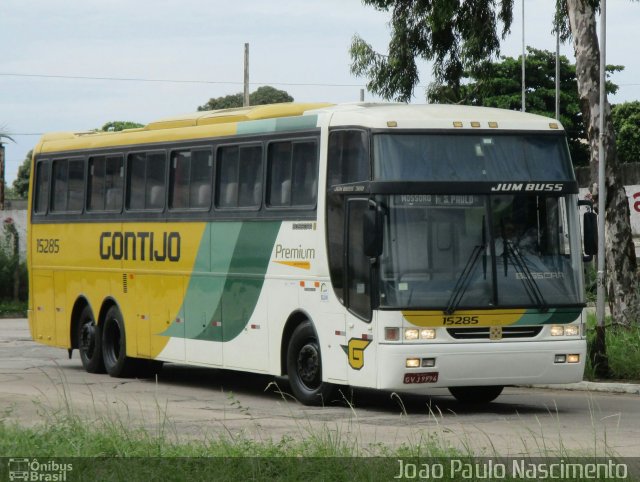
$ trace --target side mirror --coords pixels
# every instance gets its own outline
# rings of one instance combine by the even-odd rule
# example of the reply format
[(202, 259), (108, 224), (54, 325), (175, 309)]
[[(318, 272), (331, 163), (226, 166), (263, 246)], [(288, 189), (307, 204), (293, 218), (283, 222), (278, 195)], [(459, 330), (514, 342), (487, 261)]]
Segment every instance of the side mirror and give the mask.
[(584, 213), (583, 218), (584, 254), (589, 257), (588, 261), (590, 261), (592, 255), (597, 255), (598, 247), (598, 239), (597, 216), (594, 212), (591, 211)]
[(382, 253), (383, 249), (382, 220), (382, 215), (375, 202), (370, 201), (369, 208), (364, 214), (363, 221), (363, 251), (365, 255), (371, 258), (378, 258)]

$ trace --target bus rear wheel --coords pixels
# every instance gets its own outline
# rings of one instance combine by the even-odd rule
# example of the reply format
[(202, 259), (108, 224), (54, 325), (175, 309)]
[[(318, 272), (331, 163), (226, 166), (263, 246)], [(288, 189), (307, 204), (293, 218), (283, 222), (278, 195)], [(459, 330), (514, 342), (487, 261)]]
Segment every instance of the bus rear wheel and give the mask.
[(322, 365), (320, 348), (315, 331), (311, 322), (307, 320), (296, 327), (289, 342), (287, 353), (287, 371), (292, 392), (299, 401), (305, 405), (321, 405), (330, 401), (335, 395), (336, 386), (322, 381)]
[(79, 354), (83, 368), (89, 373), (105, 373), (105, 368), (102, 354), (101, 327), (96, 324), (91, 308), (87, 305), (81, 313), (79, 318), (77, 336)]
[(120, 378), (132, 376), (135, 369), (136, 360), (131, 358), (126, 355), (126, 336), (123, 318), (119, 310), (116, 306), (112, 306), (107, 312), (102, 330), (102, 351), (105, 369), (110, 376)]
[(451, 387), (448, 389), (450, 392), (460, 403), (468, 405), (482, 405), (487, 404), (495, 400), (502, 392), (504, 387), (502, 386), (471, 386), (467, 387)]

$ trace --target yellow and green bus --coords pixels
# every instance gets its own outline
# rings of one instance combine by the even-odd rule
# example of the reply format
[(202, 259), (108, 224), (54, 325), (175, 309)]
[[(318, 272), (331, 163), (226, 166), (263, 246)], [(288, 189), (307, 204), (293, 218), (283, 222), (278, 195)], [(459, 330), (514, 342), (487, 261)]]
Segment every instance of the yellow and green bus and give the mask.
[(166, 362), (288, 376), (293, 394), (304, 404), (329, 403), (340, 385), (422, 393), (443, 386), (462, 402), (485, 403), (494, 400), (506, 385), (573, 382), (582, 378), (585, 356), (583, 262), (576, 183), (562, 126), (557, 121), (530, 114), (478, 107), (360, 103), (344, 105), (292, 103), (203, 112), (153, 122), (141, 128), (117, 132), (53, 133), (44, 135), (34, 150), (29, 211), (30, 331), (37, 342), (78, 351), (86, 371), (121, 377), (152, 375)]

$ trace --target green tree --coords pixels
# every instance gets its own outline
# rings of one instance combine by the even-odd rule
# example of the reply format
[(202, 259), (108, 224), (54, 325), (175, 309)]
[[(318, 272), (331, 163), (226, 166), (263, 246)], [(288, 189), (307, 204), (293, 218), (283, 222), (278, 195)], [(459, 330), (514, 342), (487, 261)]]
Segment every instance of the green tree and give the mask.
[(612, 107), (612, 118), (616, 134), (616, 143), (618, 155), (620, 162), (627, 163), (636, 162), (640, 163), (640, 101), (622, 103)]
[[(391, 11), (391, 38), (387, 54), (378, 53), (362, 38), (355, 36), (350, 47), (352, 73), (367, 77), (369, 90), (385, 98), (409, 101), (419, 80), (417, 60), (432, 60), (435, 85), (446, 85), (459, 97), (464, 71), (477, 63), (489, 60), (499, 53), (500, 37), (504, 38), (509, 31), (513, 17), (514, 0), (363, 0), (364, 4), (383, 11)], [(600, 105), (599, 94), (600, 56), (596, 26), (596, 10), (599, 6), (599, 0), (556, 0), (556, 12), (553, 28), (561, 31), (563, 40), (572, 39), (576, 60), (576, 77), (581, 109), (589, 139), (592, 180), (597, 179), (599, 126), (599, 119), (603, 115), (605, 129), (603, 133), (606, 167), (605, 181), (607, 190), (605, 220), (607, 278), (598, 281), (605, 284), (613, 320), (620, 323), (640, 322), (640, 281), (637, 275), (637, 264), (631, 231), (629, 205), (619, 173), (614, 131), (608, 101)], [(499, 22), (503, 27), (498, 31)]]
[[(515, 110), (521, 110), (521, 90), (520, 79), (522, 58), (501, 57), (499, 61), (488, 60), (474, 65), (464, 70), (461, 85), (455, 90), (446, 85), (433, 85), (428, 88), (427, 95), (429, 102), (466, 104)], [(574, 165), (589, 165), (589, 152), (586, 129), (583, 119), (578, 94), (575, 67), (565, 56), (560, 56), (560, 119), (567, 133), (569, 146)], [(528, 47), (525, 59), (526, 83), (526, 111), (549, 117), (555, 117), (555, 53)], [(607, 81), (607, 91), (612, 94), (617, 91), (618, 85)], [(625, 67), (611, 65), (606, 68), (609, 73), (620, 71)]]
[[(285, 91), (269, 86), (261, 86), (249, 95), (250, 105), (261, 105), (279, 103), (293, 102), (294, 98)], [(197, 107), (198, 111), (216, 110), (221, 109), (243, 107), (243, 93), (234, 94), (210, 99), (206, 104)]]
[(128, 121), (111, 121), (104, 124), (101, 128), (95, 130), (108, 132), (115, 131), (121, 131), (127, 129), (137, 128), (144, 127), (144, 125), (139, 123)]
[(18, 169), (17, 175), (12, 185), (13, 189), (15, 193), (19, 198), (26, 199), (28, 193), (30, 172), (31, 167), (32, 149), (26, 155), (24, 160)]

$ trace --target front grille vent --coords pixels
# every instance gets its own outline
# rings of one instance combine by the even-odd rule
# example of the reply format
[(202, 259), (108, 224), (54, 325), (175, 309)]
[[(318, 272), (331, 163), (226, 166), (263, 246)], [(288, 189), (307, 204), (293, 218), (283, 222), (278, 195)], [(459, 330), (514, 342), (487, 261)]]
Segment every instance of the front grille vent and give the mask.
[[(462, 340), (467, 339), (490, 339), (490, 327), (471, 327), (467, 328), (447, 328), (447, 331), (451, 337)], [(502, 339), (527, 338), (532, 338), (538, 335), (542, 331), (542, 326), (507, 326), (502, 328)]]

